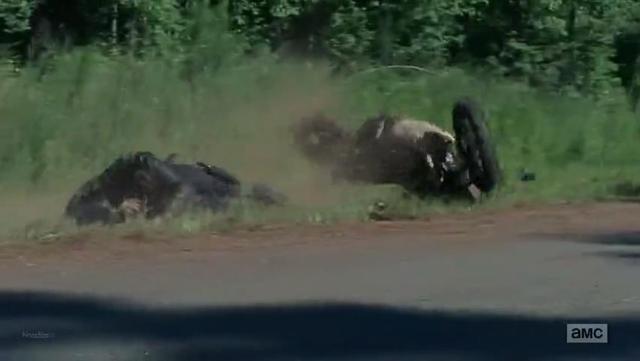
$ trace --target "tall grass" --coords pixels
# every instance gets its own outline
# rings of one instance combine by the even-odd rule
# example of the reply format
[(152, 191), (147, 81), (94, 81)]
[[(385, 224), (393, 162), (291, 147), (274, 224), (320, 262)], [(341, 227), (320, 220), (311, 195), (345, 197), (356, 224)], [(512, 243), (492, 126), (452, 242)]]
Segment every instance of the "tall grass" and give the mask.
[[(640, 153), (638, 120), (627, 110), (622, 95), (614, 96), (606, 103), (596, 104), (587, 99), (573, 99), (541, 94), (519, 84), (473, 76), (454, 68), (437, 75), (383, 71), (348, 77), (332, 76), (330, 67), (322, 62), (285, 61), (270, 53), (239, 57), (235, 51), (198, 54), (198, 72), (185, 72), (184, 57), (139, 60), (125, 55), (107, 57), (89, 48), (57, 56), (47, 67), (27, 67), (18, 74), (8, 68), (0, 74), (0, 231), (22, 229), (25, 223), (58, 219), (68, 196), (82, 181), (99, 171), (120, 154), (136, 150), (150, 150), (161, 156), (177, 152), (184, 161), (201, 160), (223, 166), (248, 181), (267, 181), (284, 190), (292, 198), (292, 205), (283, 210), (265, 212), (253, 210), (236, 211), (235, 216), (256, 221), (364, 219), (371, 200), (385, 197), (400, 213), (420, 214), (439, 204), (403, 200), (397, 191), (375, 187), (333, 186), (324, 172), (315, 168), (293, 151), (288, 129), (299, 117), (320, 111), (338, 118), (345, 127), (354, 129), (368, 116), (385, 111), (433, 121), (449, 129), (452, 103), (461, 95), (473, 95), (484, 105), (504, 173), (504, 183), (495, 196), (495, 203), (508, 203), (521, 200), (586, 199), (605, 194), (611, 183), (639, 178)], [(519, 171), (524, 168), (536, 173), (537, 181), (528, 183), (519, 182)], [(222, 39), (226, 48), (233, 49), (233, 37)], [(215, 67), (201, 66), (210, 58)]]

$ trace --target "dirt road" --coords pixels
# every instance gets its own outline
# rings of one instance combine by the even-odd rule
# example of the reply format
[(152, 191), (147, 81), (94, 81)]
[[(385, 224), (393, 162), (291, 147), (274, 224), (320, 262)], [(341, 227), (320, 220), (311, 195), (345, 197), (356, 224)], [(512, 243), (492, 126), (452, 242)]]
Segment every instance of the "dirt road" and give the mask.
[[(615, 204), (554, 206), (436, 217), (423, 221), (313, 227), (289, 227), (204, 236), (180, 240), (118, 239), (89, 241), (82, 239), (60, 246), (34, 250), (6, 250), (0, 253), (0, 360), (308, 360), (543, 360), (640, 359), (640, 221), (640, 204)], [(609, 323), (609, 343), (605, 345), (566, 345), (567, 322)]]

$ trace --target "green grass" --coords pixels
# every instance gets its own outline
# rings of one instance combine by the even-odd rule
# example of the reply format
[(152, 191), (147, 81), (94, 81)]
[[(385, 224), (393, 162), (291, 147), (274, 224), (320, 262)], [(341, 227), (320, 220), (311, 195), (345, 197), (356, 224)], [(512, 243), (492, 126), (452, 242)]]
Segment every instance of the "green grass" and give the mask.
[[(441, 200), (420, 201), (404, 198), (396, 187), (332, 185), (326, 173), (312, 166), (292, 149), (288, 127), (302, 116), (319, 111), (334, 116), (346, 127), (354, 129), (368, 116), (385, 111), (433, 121), (450, 130), (451, 105), (461, 95), (474, 95), (486, 109), (504, 173), (504, 183), (485, 206), (501, 206), (521, 202), (545, 202), (559, 200), (589, 200), (607, 195), (615, 183), (640, 180), (640, 131), (638, 121), (627, 109), (623, 96), (614, 94), (600, 105), (586, 99), (573, 99), (541, 94), (519, 84), (475, 77), (455, 68), (437, 75), (396, 71), (382, 71), (349, 78), (334, 76), (326, 64), (282, 61), (269, 54), (220, 62), (220, 68), (202, 71), (192, 82), (185, 81), (178, 60), (136, 60), (128, 57), (106, 58), (88, 49), (60, 56), (44, 75), (41, 68), (25, 68), (18, 75), (8, 69), (0, 75), (0, 233), (4, 238), (35, 239), (56, 231), (74, 229), (59, 220), (67, 198), (82, 181), (100, 171), (119, 154), (136, 150), (151, 150), (161, 156), (176, 152), (186, 161), (201, 160), (223, 166), (247, 181), (266, 181), (288, 193), (293, 204), (282, 209), (261, 209), (240, 204), (225, 215), (185, 216), (159, 226), (148, 224), (139, 227), (164, 227), (184, 234), (236, 226), (277, 222), (326, 223), (344, 220), (365, 221), (370, 204), (379, 199), (388, 203), (394, 214), (409, 216), (466, 208), (466, 204), (444, 204)], [(522, 167), (536, 173), (537, 181), (524, 184), (517, 179)]]

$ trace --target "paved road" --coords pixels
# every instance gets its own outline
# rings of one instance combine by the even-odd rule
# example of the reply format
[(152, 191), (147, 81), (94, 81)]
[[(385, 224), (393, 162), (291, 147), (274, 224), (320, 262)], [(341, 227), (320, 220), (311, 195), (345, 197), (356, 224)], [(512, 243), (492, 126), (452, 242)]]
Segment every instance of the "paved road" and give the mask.
[[(9, 360), (355, 360), (589, 360), (593, 359), (640, 360), (640, 223), (636, 221), (640, 206), (631, 204), (602, 204), (583, 206), (566, 206), (431, 219), (421, 222), (266, 230), (222, 236), (212, 235), (178, 241), (126, 239), (96, 242), (77, 242), (43, 252), (5, 251), (0, 268), (0, 361)], [(609, 345), (566, 345), (566, 322), (609, 322)]]

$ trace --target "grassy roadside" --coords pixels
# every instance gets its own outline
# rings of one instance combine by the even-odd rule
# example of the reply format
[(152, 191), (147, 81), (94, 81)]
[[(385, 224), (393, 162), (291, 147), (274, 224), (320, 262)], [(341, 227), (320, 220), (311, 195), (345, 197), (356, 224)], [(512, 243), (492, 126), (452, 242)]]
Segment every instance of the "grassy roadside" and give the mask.
[[(416, 217), (429, 213), (467, 209), (468, 205), (406, 199), (396, 187), (332, 185), (327, 175), (304, 160), (292, 150), (287, 127), (304, 115), (320, 111), (337, 118), (346, 127), (354, 129), (368, 116), (385, 111), (433, 121), (450, 130), (450, 107), (460, 95), (473, 95), (485, 106), (505, 177), (503, 186), (481, 207), (502, 207), (521, 202), (545, 202), (561, 200), (590, 200), (608, 195), (613, 184), (640, 179), (640, 121), (628, 111), (622, 95), (614, 95), (598, 105), (588, 100), (544, 95), (518, 84), (471, 76), (456, 68), (435, 75), (408, 71), (383, 71), (346, 78), (332, 75), (329, 67), (322, 63), (284, 62), (268, 54), (225, 63), (187, 81), (176, 63), (166, 59), (141, 62), (127, 57), (107, 58), (87, 49), (58, 57), (52, 70), (43, 73), (41, 68), (27, 68), (18, 75), (8, 71), (0, 74), (0, 236), (11, 239), (36, 239), (52, 232), (75, 232), (74, 228), (59, 220), (68, 195), (85, 179), (103, 168), (117, 155), (134, 150), (150, 150), (162, 156), (177, 152), (185, 161), (204, 160), (227, 168), (244, 180), (269, 182), (291, 196), (291, 206), (268, 210), (237, 204), (228, 214), (187, 216), (160, 225), (146, 224), (127, 226), (190, 233), (238, 226), (274, 222), (302, 222), (323, 223), (366, 220), (369, 206), (378, 199), (386, 202), (395, 216)], [(525, 168), (536, 173), (536, 182), (519, 182), (519, 171)]]

